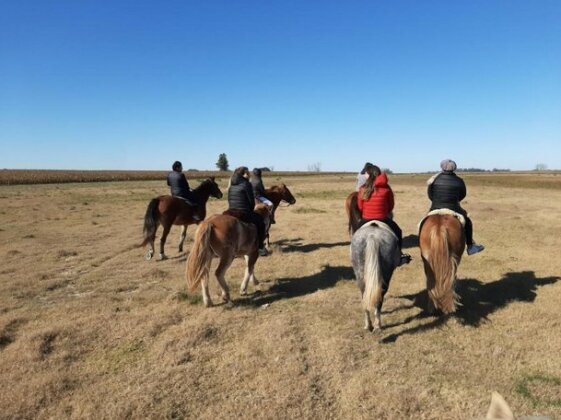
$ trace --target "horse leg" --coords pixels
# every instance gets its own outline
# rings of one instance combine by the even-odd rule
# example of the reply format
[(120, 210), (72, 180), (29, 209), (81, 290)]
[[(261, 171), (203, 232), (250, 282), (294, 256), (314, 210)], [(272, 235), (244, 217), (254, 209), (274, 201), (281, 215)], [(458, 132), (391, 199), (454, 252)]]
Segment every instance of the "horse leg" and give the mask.
[(163, 224), (163, 231), (162, 236), (160, 242), (160, 260), (164, 260), (167, 259), (164, 252), (164, 248), (166, 240), (171, 228), (171, 223), (168, 225)]
[(201, 281), (202, 294), (203, 298), (203, 302), (205, 307), (209, 307), (213, 306), (213, 303), (210, 297), (208, 285), (208, 278), (203, 278)]
[(183, 225), (181, 228), (181, 232), (179, 246), (178, 251), (179, 253), (183, 252), (183, 247), (185, 239), (186, 239), (187, 225)]
[(246, 263), (246, 267), (244, 277), (240, 289), (240, 295), (247, 295), (247, 287), (250, 279), (254, 286), (257, 286), (259, 283), (254, 274), (254, 269), (255, 263), (258, 257), (258, 252), (253, 252), (252, 254), (244, 256)]
[(229, 302), (231, 301), (229, 292), (229, 288), (226, 282), (225, 277), (225, 273), (232, 263), (234, 258), (229, 252), (226, 252), (221, 258), (218, 266), (215, 272), (216, 278), (222, 290), (222, 298), (224, 302)]
[(370, 314), (368, 310), (365, 310), (364, 312), (365, 316), (365, 320), (364, 329), (369, 331), (373, 331), (373, 329), (374, 329), (371, 321)]
[(373, 332), (378, 331), (382, 329), (381, 318), (381, 303), (378, 305), (377, 305), (374, 311), (374, 315), (375, 319), (374, 318)]

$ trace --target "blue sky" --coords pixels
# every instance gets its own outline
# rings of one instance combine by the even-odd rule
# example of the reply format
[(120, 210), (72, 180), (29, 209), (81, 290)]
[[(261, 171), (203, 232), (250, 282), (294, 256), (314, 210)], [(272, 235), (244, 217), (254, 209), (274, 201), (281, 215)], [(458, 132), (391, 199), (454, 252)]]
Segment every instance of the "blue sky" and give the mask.
[(181, 160), (186, 168), (213, 169), (219, 153), (226, 153), (232, 166), (270, 166), (277, 170), (304, 170), (318, 161), (323, 170), (359, 170), (366, 160), (399, 172), (437, 170), (441, 158), (454, 158), (460, 167), (533, 169), (538, 162), (561, 170), (561, 1), (548, 1), (268, 1), (34, 1), (21, 0), (1, 3), (0, 25), (0, 168), (123, 169), (168, 169), (174, 160)]

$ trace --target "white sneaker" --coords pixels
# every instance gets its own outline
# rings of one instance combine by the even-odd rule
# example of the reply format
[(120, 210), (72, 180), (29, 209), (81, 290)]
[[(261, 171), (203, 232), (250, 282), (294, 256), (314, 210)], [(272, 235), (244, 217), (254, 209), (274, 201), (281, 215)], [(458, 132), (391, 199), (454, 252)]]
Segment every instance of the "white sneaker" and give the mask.
[(482, 251), (486, 248), (482, 245), (476, 244), (474, 243), (467, 248), (467, 253), (468, 255), (472, 255)]

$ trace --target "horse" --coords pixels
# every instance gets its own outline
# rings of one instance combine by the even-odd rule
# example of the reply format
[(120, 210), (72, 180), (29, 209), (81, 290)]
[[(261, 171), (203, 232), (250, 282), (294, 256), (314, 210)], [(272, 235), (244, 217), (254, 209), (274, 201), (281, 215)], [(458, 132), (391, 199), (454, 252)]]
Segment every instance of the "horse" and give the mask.
[[(154, 242), (157, 229), (160, 224), (164, 227), (160, 243), (160, 252), (159, 257), (161, 260), (166, 259), (164, 248), (166, 240), (172, 225), (182, 225), (182, 230), (179, 245), (179, 252), (183, 252), (183, 245), (185, 240), (188, 225), (201, 222), (193, 220), (192, 213), (194, 207), (189, 205), (181, 198), (168, 195), (163, 195), (155, 198), (150, 201), (147, 207), (144, 220), (144, 241), (138, 246), (144, 246), (149, 243), (149, 248), (145, 256), (146, 260), (150, 260), (154, 253)], [(223, 195), (215, 181), (215, 177), (210, 177), (205, 180), (197, 187), (192, 191), (196, 200), (202, 210), (200, 214), (203, 219), (206, 215), (206, 204), (210, 196), (220, 199)]]
[[(243, 222), (233, 216), (226, 214), (215, 214), (202, 222), (197, 230), (192, 248), (187, 260), (185, 274), (189, 292), (193, 291), (201, 284), (204, 306), (209, 307), (213, 304), (209, 295), (208, 284), (211, 262), (214, 257), (219, 258), (219, 264), (215, 271), (215, 276), (222, 291), (222, 298), (224, 302), (231, 302), (229, 288), (225, 279), (225, 274), (235, 258), (244, 256), (246, 264), (245, 274), (240, 289), (240, 295), (246, 295), (249, 280), (256, 287), (259, 283), (254, 274), (254, 268), (258, 257), (257, 228), (252, 224)], [(266, 206), (261, 204), (256, 206), (255, 211), (263, 217), (267, 229), (269, 225), (269, 212)]]
[[(388, 289), (391, 278), (395, 269), (400, 263), (400, 251), (397, 237), (386, 224), (377, 221), (368, 223), (355, 231), (351, 238), (351, 260), (358, 286), (361, 292), (362, 304), (365, 314), (365, 329), (371, 331), (381, 330), (381, 312), (384, 296)], [(373, 326), (370, 316), (370, 311), (374, 311), (375, 318)]]
[(361, 219), (361, 213), (359, 209), (357, 204), (358, 192), (353, 192), (347, 196), (345, 203), (345, 209), (347, 214), (348, 220), (348, 231), (350, 236), (352, 237), (353, 233), (357, 230)]
[(275, 220), (275, 212), (282, 200), (290, 205), (296, 204), (296, 200), (286, 185), (284, 183), (279, 186), (276, 185), (269, 188), (265, 189), (265, 196), (273, 203), (273, 207), (271, 216), (272, 220)]
[(419, 235), (419, 244), (425, 272), (429, 299), (427, 309), (429, 313), (439, 310), (444, 314), (449, 314), (454, 312), (458, 303), (457, 296), (454, 291), (457, 269), (460, 263), (465, 247), (465, 238), (464, 229), (460, 217), (455, 217), (451, 211), (444, 212), (440, 210), (430, 213), (421, 223)]

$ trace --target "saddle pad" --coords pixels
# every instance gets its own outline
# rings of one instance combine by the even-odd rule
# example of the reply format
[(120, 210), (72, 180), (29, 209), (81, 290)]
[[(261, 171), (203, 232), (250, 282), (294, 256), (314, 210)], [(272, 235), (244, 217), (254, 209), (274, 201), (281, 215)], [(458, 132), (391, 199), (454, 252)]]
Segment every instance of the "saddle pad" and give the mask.
[(364, 228), (370, 226), (376, 226), (389, 232), (397, 239), (398, 239), (396, 235), (390, 227), (386, 223), (376, 220), (371, 220), (360, 227), (355, 233)]
[(463, 215), (452, 210), (448, 209), (438, 209), (428, 212), (419, 223), (418, 226), (419, 233), (424, 222), (429, 216), (436, 215), (447, 215), (455, 217), (459, 220), (462, 226), (465, 226), (465, 219)]

